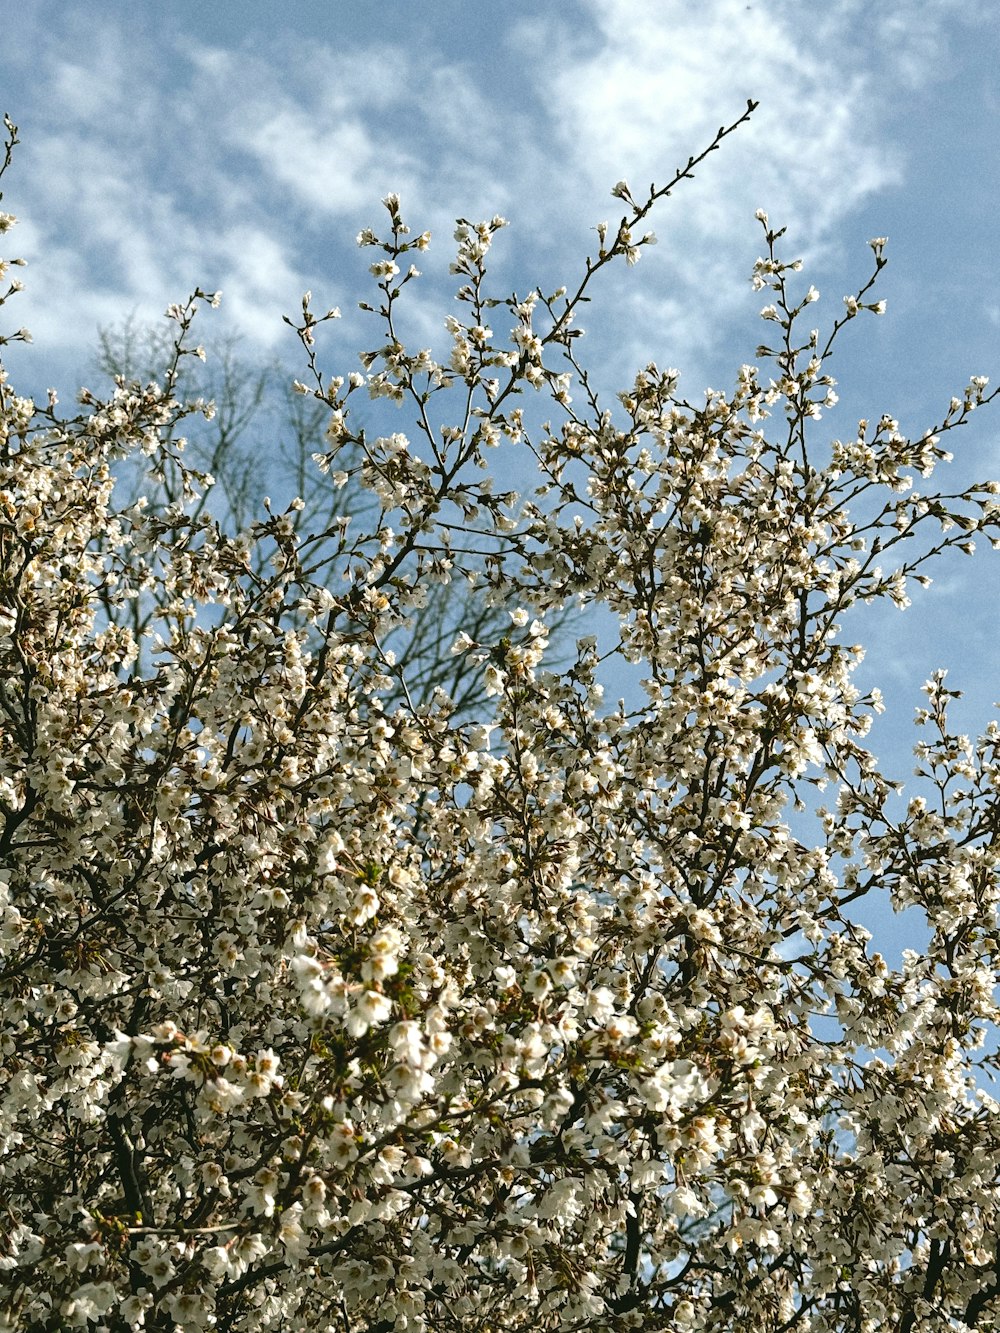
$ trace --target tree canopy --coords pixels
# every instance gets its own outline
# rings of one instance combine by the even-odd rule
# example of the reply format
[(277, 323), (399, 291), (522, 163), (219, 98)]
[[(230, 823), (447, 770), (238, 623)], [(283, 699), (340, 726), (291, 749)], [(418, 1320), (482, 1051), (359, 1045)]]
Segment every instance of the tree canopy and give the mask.
[[(647, 363), (610, 408), (588, 378), (577, 319), (605, 267), (642, 258), (648, 214), (734, 127), (658, 189), (612, 191), (622, 211), (566, 288), (501, 297), (490, 288), (486, 261), (505, 219), (458, 223), (447, 356), (400, 342), (397, 316), (431, 237), (410, 229), (393, 194), (381, 229), (361, 232), (377, 293), (364, 304), (381, 333), (354, 368), (327, 374), (310, 297), (292, 322), (304, 353), (298, 392), (322, 427), (305, 496), (238, 523), (184, 449), (183, 424), (212, 406), (180, 392), (204, 291), (168, 311), (175, 330), (157, 376), (82, 395), (75, 416), (0, 383), (0, 1306), (4, 1328), (469, 1333), (473, 1330), (796, 1330), (802, 1333), (995, 1327), (1000, 1315), (1000, 1115), (982, 1080), (997, 1064), (999, 728), (990, 720), (976, 741), (954, 733), (943, 672), (927, 682), (917, 751), (922, 787), (902, 798), (865, 743), (880, 697), (851, 684), (863, 651), (840, 628), (856, 602), (902, 605), (944, 552), (1000, 538), (999, 482), (947, 490), (944, 439), (997, 393), (976, 376), (915, 439), (887, 415), (830, 440), (826, 419), (837, 398), (826, 360), (847, 326), (883, 309), (872, 291), (886, 254), (874, 238), (871, 274), (828, 320), (765, 213), (753, 278), (769, 337), (725, 391), (688, 402), (674, 370)], [(891, 967), (851, 912), (863, 897), (922, 914), (930, 942)], [(407, 633), (444, 588), (451, 642), (438, 672), (413, 682), (440, 646), (407, 652)], [(516, 447), (537, 473), (528, 495), (497, 488), (491, 458)], [(356, 426), (358, 401), (399, 403), (407, 427), (375, 439)], [(602, 617), (554, 664), (549, 628), (577, 609)], [(636, 676), (635, 698), (608, 702), (604, 686), (616, 661)], [(452, 697), (449, 661), (476, 682), (473, 696)]]

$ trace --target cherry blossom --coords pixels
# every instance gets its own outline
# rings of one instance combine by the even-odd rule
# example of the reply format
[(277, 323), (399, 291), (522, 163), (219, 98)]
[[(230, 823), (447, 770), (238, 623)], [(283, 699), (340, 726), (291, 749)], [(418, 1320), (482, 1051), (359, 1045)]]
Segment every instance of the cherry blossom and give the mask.
[[(577, 317), (607, 266), (641, 257), (646, 217), (754, 108), (648, 196), (616, 184), (624, 220), (598, 226), (599, 249), (560, 290), (500, 295), (486, 268), (505, 219), (456, 223), (457, 304), (442, 321), (444, 357), (400, 340), (397, 310), (433, 238), (407, 225), (398, 195), (357, 243), (373, 249), (372, 343), (350, 367), (328, 376), (320, 353), (337, 309), (291, 317), (306, 364), (295, 389), (323, 410), (313, 483), (330, 502), (326, 529), (302, 526), (302, 499), (234, 530), (212, 506), (212, 478), (186, 461), (180, 429), (211, 407), (178, 391), (207, 291), (171, 308), (175, 344), (156, 382), (120, 381), (106, 400), (85, 389), (69, 417), (0, 383), (0, 1271), (0, 1329), (272, 1330), (883, 1330), (992, 1329), (1000, 1318), (1000, 1113), (985, 1084), (996, 1067), (1000, 728), (959, 735), (948, 717), (958, 691), (934, 674), (918, 712), (917, 779), (902, 798), (865, 743), (882, 697), (852, 683), (863, 653), (844, 622), (859, 601), (903, 607), (942, 553), (1000, 541), (1000, 484), (937, 488), (943, 440), (997, 394), (977, 375), (917, 439), (891, 417), (835, 428), (831, 348), (883, 307), (870, 293), (885, 262), (886, 238), (873, 239), (874, 272), (819, 330), (823, 302), (761, 209), (764, 252), (751, 273), (769, 339), (723, 389), (688, 402), (676, 371), (647, 363), (610, 407), (587, 378)], [(414, 689), (404, 638), (429, 587), (505, 610), (502, 620), (470, 619), (440, 640), (441, 676), (426, 694)], [(851, 911), (864, 896), (920, 917), (929, 942), (891, 967)], [(355, 427), (353, 393), (402, 405), (398, 430), (376, 438)], [(498, 488), (489, 460), (514, 445), (538, 470), (523, 498)], [(477, 673), (476, 717), (461, 712), (446, 685), (456, 661)], [(567, 607), (580, 612), (580, 635), (564, 661), (550, 629)], [(632, 698), (609, 699), (610, 662), (636, 668)], [(144, 473), (144, 495), (122, 496), (122, 468)], [(339, 506), (362, 490), (372, 502), (361, 514)]]

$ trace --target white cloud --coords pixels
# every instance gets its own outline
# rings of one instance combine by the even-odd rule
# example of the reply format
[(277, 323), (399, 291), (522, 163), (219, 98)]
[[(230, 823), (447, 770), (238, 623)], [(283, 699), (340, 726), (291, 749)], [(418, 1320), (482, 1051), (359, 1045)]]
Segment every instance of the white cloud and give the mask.
[(218, 286), (223, 291), (225, 316), (246, 336), (263, 349), (271, 348), (279, 339), (288, 339), (288, 331), (282, 322), (282, 315), (295, 315), (304, 287), (303, 276), (288, 263), (281, 240), (257, 227), (244, 226), (231, 229), (222, 237), (217, 249), (222, 258)]
[[(285, 44), (271, 63), (247, 54), (200, 47), (189, 41), (184, 51), (194, 74), (192, 92), (206, 113), (214, 89), (226, 88), (226, 100), (212, 119), (216, 148), (229, 148), (249, 156), (256, 168), (259, 184), (279, 184), (286, 199), (328, 217), (339, 217), (372, 204), (403, 178), (409, 179), (412, 169), (408, 156), (378, 122), (387, 102), (387, 88), (406, 89), (407, 73), (402, 57), (389, 52), (375, 79), (369, 56), (356, 60), (335, 57), (318, 43)], [(309, 79), (291, 77), (294, 70), (309, 66)]]
[(331, 214), (348, 213), (371, 202), (374, 174), (399, 174), (403, 171), (402, 163), (392, 163), (389, 151), (380, 153), (369, 131), (360, 119), (353, 117), (336, 126), (320, 129), (303, 110), (289, 107), (277, 113), (247, 136), (245, 143), (277, 180), (290, 186), (307, 202)]
[[(497, 49), (470, 55), (438, 33), (406, 49), (382, 42), (337, 49), (293, 28), (265, 53), (205, 43), (189, 31), (172, 50), (157, 50), (140, 33), (106, 19), (92, 22), (86, 55), (72, 24), (39, 57), (35, 88), (45, 113), (21, 152), (31, 168), (25, 196), (35, 257), (45, 262), (31, 274), (36, 332), (59, 347), (92, 339), (93, 324), (113, 310), (158, 311), (198, 283), (225, 290), (224, 319), (265, 349), (287, 334), (279, 318), (308, 286), (345, 305), (356, 295), (342, 277), (354, 230), (381, 218), (377, 200), (390, 189), (401, 191), (407, 217), (436, 234), (430, 269), (445, 265), (453, 217), (509, 213), (515, 225), (497, 246), (498, 285), (571, 280), (595, 222), (617, 214), (607, 189), (624, 174), (639, 191), (707, 144), (722, 118), (738, 115), (748, 96), (762, 100), (755, 117), (662, 206), (653, 222), (662, 244), (644, 257), (642, 277), (602, 287), (613, 296), (592, 331), (611, 352), (613, 379), (661, 346), (664, 362), (706, 359), (738, 309), (750, 314), (745, 278), (760, 239), (751, 215), (761, 205), (790, 230), (789, 246), (821, 255), (841, 240), (844, 221), (874, 194), (900, 179), (906, 157), (885, 131), (880, 112), (893, 88), (933, 69), (956, 12), (955, 0), (927, 1), (906, 25), (853, 0), (803, 13), (799, 0), (704, 0), (696, 7), (674, 0), (586, 0), (572, 12), (554, 8), (508, 26)], [(504, 56), (519, 83), (508, 91), (484, 77), (483, 61)], [(426, 341), (436, 319), (414, 310)], [(698, 369), (684, 381), (688, 393), (698, 392)]]
[[(761, 103), (754, 117), (676, 189), (677, 198), (661, 203), (653, 220), (662, 245), (644, 260), (659, 276), (644, 279), (646, 315), (657, 325), (654, 288), (667, 291), (695, 315), (684, 327), (684, 344), (710, 341), (722, 313), (744, 298), (746, 273), (760, 239), (752, 213), (765, 206), (776, 224), (788, 225), (793, 251), (819, 250), (862, 199), (899, 179), (899, 156), (895, 146), (866, 131), (870, 110), (879, 98), (872, 74), (849, 61), (844, 24), (813, 15), (803, 24), (801, 6), (785, 3), (745, 5), (741, 0), (707, 0), (695, 7), (674, 1), (651, 6), (631, 0), (605, 0), (588, 5), (598, 33), (586, 41), (550, 19), (529, 21), (520, 32), (526, 49), (546, 49), (549, 74), (538, 86), (561, 149), (560, 185), (595, 221), (620, 207), (608, 198), (609, 185), (624, 175), (641, 197), (651, 181), (662, 186), (686, 160), (709, 144), (722, 121), (735, 121), (751, 97)], [(658, 322), (665, 335), (674, 321), (672, 314)]]
[(804, 9), (799, 0), (704, 0), (696, 6), (680, 0), (584, 0), (577, 23), (566, 22), (565, 11), (545, 10), (513, 28), (514, 39), (537, 72), (533, 80), (546, 122), (539, 136), (551, 145), (542, 171), (531, 182), (521, 174), (513, 188), (517, 228), (544, 228), (578, 250), (597, 220), (620, 217), (621, 207), (607, 192), (624, 175), (642, 197), (650, 182), (661, 185), (710, 142), (721, 123), (734, 121), (751, 97), (760, 103), (756, 113), (657, 208), (651, 220), (661, 244), (645, 255), (640, 279), (611, 278), (614, 326), (600, 355), (614, 383), (659, 346), (663, 361), (682, 361), (685, 391), (697, 397), (736, 321), (753, 320), (747, 276), (763, 242), (753, 212), (766, 207), (775, 226), (787, 226), (784, 257), (803, 257), (812, 274), (822, 265), (835, 269), (840, 290), (822, 292), (839, 310), (841, 296), (867, 275), (870, 255), (848, 224), (881, 195), (888, 199), (907, 180), (906, 124), (892, 121), (893, 101), (922, 78), (929, 84), (946, 73), (949, 43), (961, 39), (964, 16), (954, 0), (934, 0), (890, 15), (857, 0)]
[[(509, 195), (502, 177), (503, 146), (518, 118), (513, 114), (501, 119), (480, 93), (470, 72), (429, 47), (415, 52), (385, 45), (339, 53), (315, 40), (288, 38), (268, 59), (186, 43), (185, 53), (195, 76), (191, 91), (208, 116), (214, 89), (226, 88), (225, 105), (214, 110), (212, 125), (219, 144), (254, 161), (260, 188), (279, 187), (285, 203), (306, 208), (314, 221), (375, 215), (379, 199), (392, 190), (401, 194), (408, 211), (418, 211), (434, 225), (451, 224), (455, 210), (483, 208), (494, 212)], [(308, 67), (308, 78), (297, 73)]]
[(992, 33), (996, 17), (995, 6), (988, 0), (924, 0), (920, 5), (890, 6), (861, 5), (860, 0), (851, 0), (854, 10), (860, 9), (869, 23), (873, 45), (880, 51), (895, 80), (916, 89), (949, 77), (953, 67), (952, 47), (973, 40), (982, 40), (984, 34)]

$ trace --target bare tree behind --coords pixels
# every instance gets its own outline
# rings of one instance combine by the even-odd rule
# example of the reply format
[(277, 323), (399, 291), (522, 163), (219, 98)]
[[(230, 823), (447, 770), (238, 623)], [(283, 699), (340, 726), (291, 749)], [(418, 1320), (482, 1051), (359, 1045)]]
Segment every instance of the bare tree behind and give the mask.
[[(229, 533), (250, 532), (261, 517), (269, 489), (284, 502), (299, 496), (302, 506), (289, 512), (296, 534), (346, 532), (349, 524), (373, 532), (385, 521), (377, 496), (360, 482), (365, 459), (365, 430), (361, 424), (341, 447), (339, 460), (347, 481), (339, 487), (321, 484), (314, 457), (322, 446), (330, 412), (322, 402), (298, 392), (278, 364), (255, 362), (242, 352), (237, 338), (223, 339), (216, 348), (192, 348), (178, 359), (175, 327), (148, 326), (131, 319), (100, 331), (93, 369), (119, 386), (141, 386), (171, 378), (175, 395), (185, 404), (185, 414), (165, 428), (166, 437), (185, 454), (183, 466), (167, 452), (158, 461), (157, 485), (151, 488), (143, 457), (130, 454), (117, 468), (116, 487), (125, 502), (164, 513), (182, 500), (186, 477), (200, 483), (200, 500), (189, 512), (198, 517), (213, 492), (213, 515), (223, 518)], [(439, 577), (414, 590), (410, 622), (382, 645), (390, 679), (389, 700), (420, 704), (441, 688), (448, 694), (459, 717), (472, 713), (480, 688), (478, 673), (468, 656), (449, 652), (460, 628), (483, 643), (499, 638), (510, 623), (507, 608), (490, 600), (486, 583), (471, 583), (466, 567), (460, 581)], [(124, 620), (141, 642), (161, 609), (154, 588), (148, 598), (112, 608), (105, 597), (105, 615), (117, 624)], [(349, 546), (331, 539), (318, 547), (312, 566), (333, 590), (347, 573)], [(273, 551), (262, 541), (247, 543), (252, 573), (262, 579)], [(564, 613), (553, 626), (556, 635), (571, 619)]]

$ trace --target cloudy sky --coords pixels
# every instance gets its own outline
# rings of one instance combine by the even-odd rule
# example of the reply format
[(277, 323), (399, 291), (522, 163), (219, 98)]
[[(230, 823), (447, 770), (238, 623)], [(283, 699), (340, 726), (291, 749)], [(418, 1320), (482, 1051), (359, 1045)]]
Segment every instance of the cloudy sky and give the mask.
[[(355, 304), (367, 295), (365, 256), (352, 243), (359, 228), (381, 220), (380, 196), (398, 190), (408, 220), (435, 235), (412, 320), (439, 347), (450, 300), (447, 273), (453, 218), (505, 214), (513, 223), (497, 248), (498, 291), (553, 288), (578, 276), (597, 222), (617, 214), (608, 190), (622, 176), (640, 188), (667, 177), (755, 98), (760, 110), (655, 215), (660, 243), (635, 270), (610, 275), (589, 315), (590, 363), (613, 392), (647, 359), (679, 367), (687, 396), (729, 384), (762, 335), (748, 273), (761, 245), (757, 207), (788, 228), (788, 251), (803, 256), (828, 320), (869, 272), (868, 237), (888, 234), (887, 317), (856, 324), (836, 360), (842, 403), (828, 421), (831, 435), (850, 434), (859, 416), (896, 415), (913, 434), (934, 423), (971, 374), (1000, 375), (1000, 209), (1000, 30), (994, 0), (910, 0), (904, 5), (855, 0), (571, 0), (486, 6), (453, 0), (384, 0), (380, 4), (306, 0), (205, 4), (203, 0), (30, 0), (5, 12), (2, 98), (24, 141), (6, 183), (4, 206), (20, 216), (15, 251), (28, 259), (27, 292), (4, 311), (35, 334), (32, 348), (13, 348), (8, 362), (25, 392), (59, 383), (65, 400), (87, 366), (97, 329), (132, 315), (150, 321), (196, 285), (224, 291), (223, 306), (201, 338), (239, 331), (247, 355), (285, 359), (296, 370), (294, 338), (280, 320), (310, 288), (320, 308), (338, 304), (346, 315), (328, 347), (329, 369), (355, 369), (354, 353), (370, 339)], [(969, 727), (984, 723), (1000, 687), (997, 677), (1000, 565), (984, 559), (951, 566), (909, 613), (868, 617), (866, 679), (883, 685), (890, 706), (879, 744), (904, 769), (920, 682), (941, 664), (969, 695)], [(994, 412), (955, 441), (959, 477), (1000, 475), (1000, 416)]]

